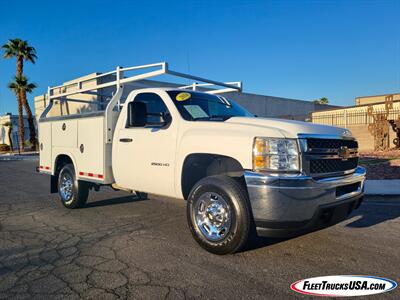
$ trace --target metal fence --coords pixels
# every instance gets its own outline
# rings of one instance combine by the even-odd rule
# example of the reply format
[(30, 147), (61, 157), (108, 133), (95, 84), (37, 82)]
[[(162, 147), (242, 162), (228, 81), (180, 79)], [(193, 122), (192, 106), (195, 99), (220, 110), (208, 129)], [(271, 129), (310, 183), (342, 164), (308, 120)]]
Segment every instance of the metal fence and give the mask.
[[(311, 119), (313, 123), (323, 124), (344, 127), (351, 125), (356, 125), (369, 124), (374, 122), (374, 117), (381, 114), (386, 114), (386, 110), (378, 110), (374, 111), (372, 115), (369, 115), (367, 111), (348, 111), (344, 110), (342, 111), (338, 111), (328, 114), (312, 116)], [(388, 112), (387, 119), (390, 120), (397, 120), (400, 115), (400, 109), (393, 109)]]

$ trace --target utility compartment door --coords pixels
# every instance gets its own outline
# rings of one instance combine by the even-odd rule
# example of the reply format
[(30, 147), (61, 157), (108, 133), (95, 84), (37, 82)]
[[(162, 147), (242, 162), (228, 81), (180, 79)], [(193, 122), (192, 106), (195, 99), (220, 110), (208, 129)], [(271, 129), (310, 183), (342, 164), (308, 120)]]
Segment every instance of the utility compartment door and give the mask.
[(105, 156), (104, 149), (104, 116), (91, 118), (81, 119), (78, 122), (78, 143), (77, 160), (79, 177), (94, 179), (99, 180), (103, 180), (106, 176), (104, 169), (104, 160)]
[(40, 158), (39, 167), (40, 171), (46, 171), (46, 169), (49, 173), (52, 167), (52, 124), (49, 122), (39, 122), (39, 150)]
[(61, 120), (52, 122), (52, 143), (53, 147), (70, 148), (77, 148), (77, 120)]

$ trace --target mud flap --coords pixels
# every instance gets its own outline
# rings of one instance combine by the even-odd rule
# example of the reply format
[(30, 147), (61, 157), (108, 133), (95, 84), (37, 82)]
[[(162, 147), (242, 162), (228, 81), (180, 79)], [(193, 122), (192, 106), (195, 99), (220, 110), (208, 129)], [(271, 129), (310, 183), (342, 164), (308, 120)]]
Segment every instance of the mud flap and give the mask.
[(52, 175), (50, 179), (50, 193), (57, 193), (58, 191), (58, 176), (56, 176)]

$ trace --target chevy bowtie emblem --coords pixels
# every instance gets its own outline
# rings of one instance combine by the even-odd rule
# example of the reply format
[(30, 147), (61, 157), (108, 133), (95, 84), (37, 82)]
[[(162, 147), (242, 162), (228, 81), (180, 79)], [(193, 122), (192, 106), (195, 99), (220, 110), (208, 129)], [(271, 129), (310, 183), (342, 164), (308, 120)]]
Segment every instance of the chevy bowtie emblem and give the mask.
[(338, 152), (339, 157), (343, 160), (347, 160), (350, 156), (351, 153), (350, 148), (349, 150), (347, 146), (341, 146), (339, 150), (339, 154)]

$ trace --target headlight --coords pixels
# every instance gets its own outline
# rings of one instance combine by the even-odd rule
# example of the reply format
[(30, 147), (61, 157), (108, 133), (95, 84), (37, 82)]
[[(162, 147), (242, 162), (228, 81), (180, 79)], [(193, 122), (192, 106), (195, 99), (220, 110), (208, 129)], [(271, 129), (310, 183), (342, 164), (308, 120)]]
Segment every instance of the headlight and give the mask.
[(293, 139), (269, 138), (257, 137), (254, 139), (253, 152), (253, 170), (258, 171), (299, 171), (300, 166), (299, 161), (299, 154), (297, 140)]

